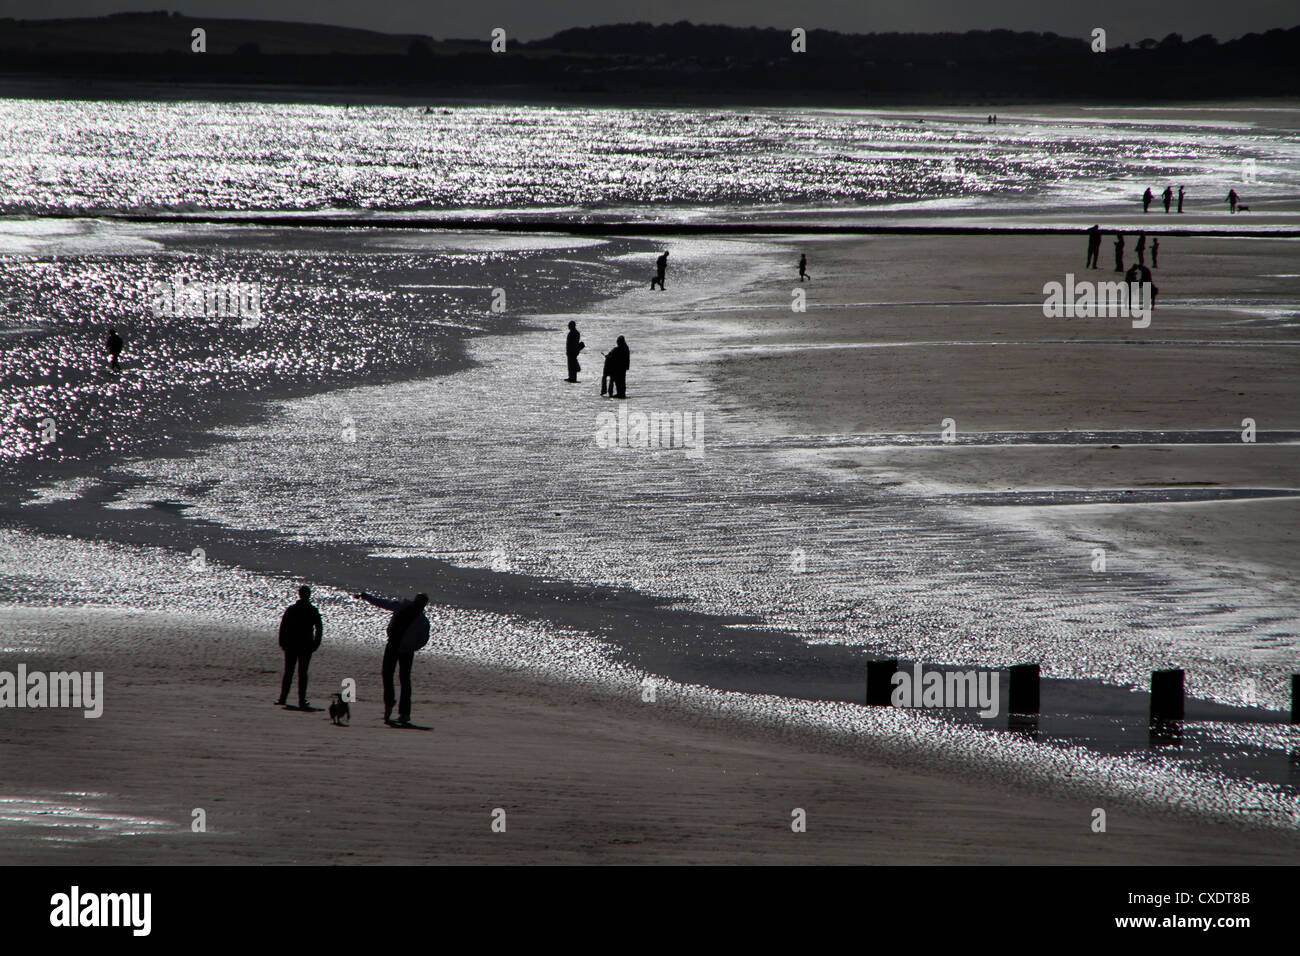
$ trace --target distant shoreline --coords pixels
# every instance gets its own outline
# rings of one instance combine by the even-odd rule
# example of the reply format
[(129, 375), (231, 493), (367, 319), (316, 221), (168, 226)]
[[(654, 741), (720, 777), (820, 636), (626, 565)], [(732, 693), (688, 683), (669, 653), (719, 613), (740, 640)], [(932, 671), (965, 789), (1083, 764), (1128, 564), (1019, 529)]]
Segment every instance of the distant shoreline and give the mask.
[(942, 107), (965, 109), (1003, 108), (1204, 109), (1300, 109), (1300, 101), (1293, 93), (1270, 96), (1232, 94), (1220, 99), (1191, 98), (1135, 101), (1130, 99), (999, 95), (958, 97), (947, 94), (915, 94), (832, 91), (743, 91), (709, 88), (694, 90), (635, 91), (552, 88), (548, 90), (525, 84), (448, 86), (444, 85), (346, 88), (298, 83), (225, 83), (196, 81), (130, 80), (113, 77), (88, 77), (73, 79), (0, 71), (0, 98), (41, 99), (315, 103), (325, 105), (440, 107), (513, 105), (607, 107), (753, 109), (776, 108), (838, 109), (928, 109)]
[[(859, 225), (848, 223), (824, 223), (765, 221), (737, 223), (628, 220), (577, 221), (569, 219), (504, 217), (450, 218), (399, 216), (366, 211), (360, 214), (338, 213), (268, 214), (230, 212), (147, 214), (76, 212), (55, 212), (0, 216), (0, 220), (95, 220), (150, 225), (212, 225), (269, 228), (368, 229), (418, 230), (452, 232), (550, 233), (608, 237), (687, 236), (811, 235), (816, 236), (889, 235), (906, 236), (1080, 235), (1084, 227), (1016, 225), (1002, 226), (970, 225)], [(1300, 228), (1281, 227), (1264, 229), (1188, 228), (1147, 228), (1161, 236), (1189, 238), (1300, 238)], [(1139, 228), (1125, 225), (1106, 228), (1135, 231)], [(1094, 210), (1082, 218), (1097, 218)]]

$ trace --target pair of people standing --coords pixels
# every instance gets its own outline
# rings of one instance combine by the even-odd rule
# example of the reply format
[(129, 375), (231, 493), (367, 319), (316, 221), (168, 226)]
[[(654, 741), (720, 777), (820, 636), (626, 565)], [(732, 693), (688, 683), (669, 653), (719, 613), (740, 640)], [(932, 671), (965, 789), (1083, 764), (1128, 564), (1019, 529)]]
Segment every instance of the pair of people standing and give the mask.
[[(1122, 233), (1117, 233), (1114, 245), (1115, 257), (1115, 272), (1124, 272), (1123, 256), (1124, 250), (1124, 237)], [(1145, 232), (1140, 232), (1135, 245), (1135, 250), (1139, 266), (1145, 266), (1146, 238)], [(1152, 267), (1158, 267), (1159, 239), (1154, 237), (1151, 248), (1152, 256)], [(1089, 231), (1090, 235), (1089, 244), (1089, 258), (1095, 262), (1092, 245), (1093, 239), (1093, 230), (1098, 228), (1094, 226)], [(1099, 247), (1100, 237), (1098, 232), (1096, 240)]]
[[(605, 355), (602, 372), (601, 395), (608, 395), (614, 398), (626, 398), (626, 377), (630, 364), (630, 351), (624, 338), (620, 335), (614, 348)], [(568, 382), (577, 382), (576, 374), (581, 369), (577, 362), (577, 356), (585, 347), (575, 321), (570, 321), (566, 345), (566, 350), (569, 366)]]
[[(411, 674), (414, 654), (429, 641), (430, 624), (424, 610), (428, 603), (428, 595), (420, 593), (410, 600), (387, 600), (362, 592), (358, 598), (393, 612), (387, 628), (387, 639), (382, 666), (385, 723), (409, 727), (412, 702)], [(323, 623), (318, 610), (311, 602), (311, 588), (305, 585), (299, 588), (299, 600), (283, 612), (279, 632), (279, 642), (284, 654), (285, 666), (278, 705), (285, 705), (292, 686), (295, 669), (298, 677), (298, 709), (311, 710), (307, 694), (310, 657), (322, 645)], [(399, 704), (394, 687), (394, 674), (400, 670), (401, 696)], [(392, 720), (393, 707), (398, 706), (398, 720)]]

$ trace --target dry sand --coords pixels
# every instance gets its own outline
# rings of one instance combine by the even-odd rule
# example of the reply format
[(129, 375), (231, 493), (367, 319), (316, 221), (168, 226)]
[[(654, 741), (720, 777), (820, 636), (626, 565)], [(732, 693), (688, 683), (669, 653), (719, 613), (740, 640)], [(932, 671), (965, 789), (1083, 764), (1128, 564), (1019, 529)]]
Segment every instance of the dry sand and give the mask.
[[(326, 645), (313, 661), (312, 695), (319, 705), (343, 677), (356, 676), (360, 695), (350, 727), (332, 727), (325, 713), (290, 712), (271, 705), (279, 686), (274, 633), (225, 629), (153, 615), (61, 610), (7, 612), (6, 629), (42, 635), (22, 658), (30, 668), (69, 666), (51, 647), (78, 646), (77, 667), (106, 670), (106, 706), (98, 721), (70, 711), (5, 711), (3, 752), (7, 798), (45, 798), (45, 814), (6, 812), (4, 858), (10, 864), (666, 863), (903, 864), (938, 863), (1291, 863), (1300, 845), (1292, 836), (1158, 817), (1108, 802), (1108, 832), (1091, 832), (1093, 801), (1040, 796), (970, 779), (912, 771), (792, 736), (779, 741), (738, 725), (507, 673), (489, 672), (427, 653), (416, 658), (414, 718), (433, 731), (385, 729), (375, 699), (379, 647), (357, 650)], [(102, 818), (104, 811), (165, 821), (146, 835), (112, 835), (112, 829), (149, 830)], [(792, 809), (807, 811), (807, 833), (791, 832)], [(207, 833), (189, 829), (194, 808), (206, 810)], [(490, 829), (495, 807), (506, 811), (506, 833)], [(104, 832), (68, 832), (76, 822), (100, 824)]]

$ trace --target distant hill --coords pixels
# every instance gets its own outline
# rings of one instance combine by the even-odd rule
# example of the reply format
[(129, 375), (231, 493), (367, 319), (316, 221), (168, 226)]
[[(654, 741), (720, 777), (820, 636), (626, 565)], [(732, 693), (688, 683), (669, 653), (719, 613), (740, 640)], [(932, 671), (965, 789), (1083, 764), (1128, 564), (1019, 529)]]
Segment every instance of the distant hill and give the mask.
[(209, 55), (230, 55), (251, 45), (266, 55), (405, 55), (413, 39), (434, 46), (433, 38), (391, 34), (319, 24), (260, 20), (217, 19), (157, 11), (113, 14), (104, 17), (37, 20), (0, 19), (0, 51), (7, 53), (42, 53), (52, 55), (71, 53), (110, 54), (141, 54), (190, 53), (192, 30), (197, 27), (205, 30), (207, 49)]
[[(187, 17), (162, 11), (77, 19), (0, 21), (0, 75), (72, 83), (84, 92), (98, 81), (235, 85), (295, 84), (347, 91), (380, 89), (398, 94), (679, 101), (697, 96), (756, 102), (846, 103), (1063, 99), (1129, 102), (1300, 95), (1300, 26), (1220, 42), (1209, 35), (1186, 40), (1176, 34), (1094, 53), (1088, 38), (1003, 30), (937, 34), (847, 34), (813, 29), (806, 36), (806, 52), (793, 52), (789, 31), (716, 25), (631, 23), (568, 29), (542, 40), (509, 44), (505, 54), (491, 53), (488, 38), (440, 40), (316, 24)], [(205, 29), (207, 53), (190, 52), (191, 30)]]

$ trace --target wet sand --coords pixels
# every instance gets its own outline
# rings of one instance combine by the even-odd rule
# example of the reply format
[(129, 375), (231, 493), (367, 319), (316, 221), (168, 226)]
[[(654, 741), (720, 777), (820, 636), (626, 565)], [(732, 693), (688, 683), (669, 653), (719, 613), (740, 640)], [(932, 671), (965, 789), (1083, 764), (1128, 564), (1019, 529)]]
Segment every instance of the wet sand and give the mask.
[[(737, 400), (761, 413), (780, 434), (806, 437), (809, 453), (828, 471), (847, 481), (900, 481), (920, 491), (1004, 492), (1013, 506), (1015, 491), (1081, 489), (1237, 488), (1296, 489), (1300, 450), (1294, 442), (1274, 444), (1265, 433), (1300, 429), (1300, 338), (1295, 324), (1300, 293), (1295, 240), (1164, 239), (1155, 280), (1161, 294), (1150, 327), (1139, 330), (1124, 318), (1044, 318), (1042, 284), (1084, 278), (1082, 238), (1037, 237), (929, 238), (791, 243), (809, 254), (808, 312), (792, 313), (786, 304), (795, 281), (774, 281), (710, 316), (724, 327), (716, 378), (728, 382)], [(1278, 498), (1224, 503), (1036, 508), (1030, 519), (1087, 545), (1110, 546), (1121, 558), (1146, 552), (1190, 556), (1219, 571), (1248, 572), (1288, 586), (1300, 555), (1296, 499)], [(1217, 431), (1222, 443), (1096, 441), (1081, 434), (1092, 430), (1150, 432)], [(1018, 432), (1076, 433), (1063, 444), (1007, 444), (999, 435)], [(815, 450), (828, 436), (860, 436), (874, 447)], [(1114, 282), (1111, 235), (1103, 240), (1102, 268), (1085, 277)], [(888, 447), (898, 434), (928, 436), (919, 447)], [(943, 444), (939, 432), (950, 417), (963, 443)], [(1256, 422), (1256, 444), (1238, 441), (1246, 417)], [(1130, 233), (1125, 264), (1133, 260)]]
[[(1224, 824), (1166, 819), (1116, 803), (1043, 796), (972, 778), (923, 771), (792, 732), (777, 734), (624, 696), (469, 665), (424, 652), (416, 663), (414, 719), (433, 731), (385, 729), (374, 697), (379, 646), (346, 649), (328, 643), (312, 661), (312, 696), (319, 706), (343, 677), (356, 676), (360, 695), (349, 727), (332, 727), (325, 713), (276, 709), (278, 662), (271, 630), (243, 630), (150, 614), (29, 609), (3, 615), (6, 633), (27, 634), (29, 668), (67, 666), (49, 650), (71, 641), (79, 648), (77, 667), (106, 670), (105, 712), (97, 721), (69, 711), (6, 711), (4, 856), (9, 864), (673, 863), (910, 864), (1294, 863), (1300, 844), (1292, 834), (1259, 834)], [(1108, 809), (1106, 833), (1090, 830), (1095, 806)], [(791, 832), (793, 809), (807, 811), (807, 832)], [(195, 808), (206, 813), (207, 833), (191, 832)], [(496, 808), (506, 811), (506, 833), (490, 829)]]
[[(1113, 801), (1043, 794), (1020, 785), (951, 774), (790, 733), (778, 734), (605, 694), (427, 656), (417, 665), (417, 720), (427, 714), (434, 732), (388, 731), (374, 719), (373, 676), (378, 650), (330, 649), (312, 667), (316, 702), (344, 675), (364, 675), (355, 728), (334, 730), (322, 715), (275, 711), (276, 653), (270, 632), (216, 627), (201, 619), (93, 618), (62, 609), (39, 624), (62, 635), (81, 669), (101, 667), (110, 675), (111, 710), (98, 722), (63, 713), (4, 712), (6, 765), (21, 768), (10, 784), (13, 796), (89, 791), (100, 806), (180, 824), (180, 831), (59, 846), (67, 862), (1051, 862), (1178, 863), (1290, 862), (1296, 858), (1292, 834), (1244, 830), (1198, 818), (1168, 819)], [(1215, 296), (1295, 300), (1293, 279), (1262, 283), (1247, 273), (1289, 273), (1282, 244), (1218, 245), (1183, 275), (1161, 271), (1161, 309), (1138, 345), (1094, 343), (1096, 320), (1047, 320), (1041, 316), (1041, 283), (1077, 270), (1081, 241), (1015, 237), (1002, 239), (880, 239), (810, 242), (809, 312), (789, 312), (793, 272), (701, 304), (687, 265), (664, 297), (601, 309), (638, 343), (633, 388), (669, 391), (696, 374), (767, 433), (804, 437), (929, 432), (952, 416), (963, 433), (1058, 429), (1227, 429), (1254, 407), (1263, 430), (1298, 427), (1286, 326), (1233, 324)], [(943, 446), (821, 450), (807, 441), (806, 458), (817, 470), (900, 482), (918, 492), (1143, 486), (1172, 482), (1160, 453), (1183, 455), (1181, 467), (1223, 485), (1291, 486), (1293, 446), (1249, 445), (1250, 464), (1225, 445), (1141, 447)], [(1255, 527), (1224, 517), (1211, 551), (1234, 569), (1258, 565), (1281, 588), (1293, 563), (1294, 501), (1273, 500), (1190, 506), (1142, 506), (1147, 526), (1133, 527), (1130, 509), (1091, 508), (1066, 530), (1094, 542), (1108, 513), (1124, 525), (1131, 549), (1193, 555), (1201, 527), (1150, 515), (1253, 509)], [(110, 538), (144, 544), (183, 540), (167, 513), (95, 512), (95, 500), (35, 519), (50, 533), (68, 521)], [(486, 573), (455, 575), (433, 599), (539, 617), (550, 615), (528, 578), (501, 580)], [(593, 630), (612, 625), (665, 627), (664, 654), (694, 626), (607, 599), (592, 606), (575, 593), (566, 623)], [(349, 556), (307, 564), (271, 539), (245, 565), (336, 580), (397, 579), (381, 561), (348, 569)], [(38, 827), (5, 842), (14, 862), (54, 862)], [(210, 834), (191, 834), (185, 822), (194, 806), (207, 809)], [(809, 810), (809, 833), (792, 834), (788, 822), (793, 806)], [(1095, 805), (1111, 810), (1108, 834), (1088, 829)], [(495, 806), (509, 814), (507, 835), (488, 828)], [(1120, 344), (1136, 333), (1120, 327), (1104, 334)], [(48, 650), (20, 652), (34, 668)], [(390, 791), (395, 814), (376, 812)], [(1017, 263), (1011, 283), (998, 269)], [(1128, 456), (1117, 467), (1103, 453)], [(63, 652), (49, 666), (70, 667)]]

